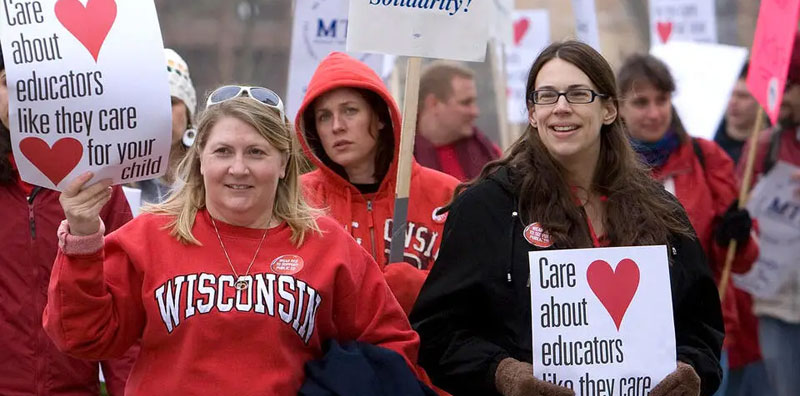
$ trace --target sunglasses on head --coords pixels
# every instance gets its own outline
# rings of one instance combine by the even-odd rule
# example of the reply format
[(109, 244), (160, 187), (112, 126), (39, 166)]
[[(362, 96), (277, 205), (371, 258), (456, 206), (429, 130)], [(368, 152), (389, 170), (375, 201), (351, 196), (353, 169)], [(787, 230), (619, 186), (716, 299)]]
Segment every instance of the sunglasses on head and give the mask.
[(276, 93), (269, 89), (261, 87), (251, 87), (245, 86), (227, 85), (214, 90), (209, 97), (207, 101), (206, 108), (237, 97), (247, 97), (255, 100), (271, 108), (275, 109), (279, 112), (282, 119), (286, 120), (286, 117), (282, 100)]

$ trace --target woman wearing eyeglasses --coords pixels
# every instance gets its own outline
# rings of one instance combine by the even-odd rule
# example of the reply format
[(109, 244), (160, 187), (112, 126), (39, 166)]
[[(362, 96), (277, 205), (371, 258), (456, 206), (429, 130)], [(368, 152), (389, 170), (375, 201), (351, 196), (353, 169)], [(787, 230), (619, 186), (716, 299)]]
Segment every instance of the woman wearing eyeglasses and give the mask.
[(296, 116), (296, 130), (306, 154), (318, 169), (303, 176), (302, 180), (306, 196), (317, 205), (328, 209), (330, 213), (375, 259), (384, 271), (386, 280), (405, 311), (409, 312), (424, 281), (438, 254), (445, 217), (436, 212), (449, 202), (458, 180), (446, 174), (412, 163), (408, 213), (408, 226), (405, 240), (404, 263), (388, 263), (390, 247), (401, 123), (401, 113), (390, 94), (376, 73), (366, 65), (342, 53), (332, 53), (321, 62), (311, 80), (305, 98)]
[(415, 367), (418, 339), (372, 260), (334, 220), (320, 216), (306, 205), (299, 188), (298, 153), (279, 97), (265, 88), (228, 86), (211, 93), (210, 104), (199, 121), (197, 140), (178, 169), (184, 183), (171, 197), (105, 238), (98, 211), (109, 198), (109, 181), (86, 185), (92, 174), (84, 174), (72, 182), (60, 198), (67, 219), (59, 230), (60, 249), (53, 269), (44, 321), (45, 330), (59, 348), (75, 356), (90, 359), (118, 356), (139, 338), (142, 350), (128, 380), (126, 395), (181, 394), (274, 395), (297, 394), (305, 378), (304, 364), (323, 356), (323, 347), (329, 341), (358, 341), (395, 351), (404, 370)]
[[(615, 78), (608, 63), (594, 49), (580, 42), (568, 41), (551, 45), (540, 54), (530, 69), (526, 90), (530, 124), (524, 135), (512, 146), (508, 156), (485, 167), (477, 180), (460, 189), (450, 208), (438, 261), (422, 290), (410, 318), (421, 339), (420, 362), (436, 385), (455, 395), (572, 395), (574, 391), (533, 378), (529, 250), (668, 244), (672, 249), (670, 270), (679, 368), (651, 390), (650, 396), (711, 394), (720, 382), (718, 355), (723, 336), (717, 291), (681, 204), (669, 196), (638, 162), (619, 119)], [(535, 227), (541, 233), (526, 233)]]
[[(758, 256), (758, 244), (751, 232), (751, 220), (747, 211), (738, 207), (738, 191), (733, 162), (722, 148), (710, 140), (690, 137), (683, 128), (671, 103), (671, 97), (676, 85), (666, 65), (651, 55), (635, 55), (627, 59), (619, 71), (618, 78), (622, 95), (620, 113), (628, 129), (634, 148), (651, 169), (653, 174), (683, 205), (702, 245), (710, 266), (718, 280), (724, 264), (729, 240), (737, 240), (737, 249), (732, 268), (733, 272), (743, 273), (748, 271)], [(755, 322), (747, 296), (735, 290), (729, 281), (723, 303), (723, 316), (726, 330), (725, 351), (729, 353), (731, 367), (739, 368), (760, 359), (755, 331), (743, 326), (749, 315), (751, 323)]]

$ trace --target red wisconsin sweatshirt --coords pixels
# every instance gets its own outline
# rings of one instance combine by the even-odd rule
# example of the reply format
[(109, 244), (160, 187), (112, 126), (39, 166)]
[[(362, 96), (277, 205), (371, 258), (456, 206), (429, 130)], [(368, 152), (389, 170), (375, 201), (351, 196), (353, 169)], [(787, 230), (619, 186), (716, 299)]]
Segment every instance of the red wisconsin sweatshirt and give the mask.
[[(129, 395), (219, 394), (238, 395), (295, 395), (304, 381), (304, 363), (321, 357), (325, 340), (356, 340), (388, 348), (402, 355), (413, 369), (416, 360), (419, 340), (385, 282), (382, 272), (369, 255), (334, 221), (325, 217), (317, 220), (324, 234), (309, 233), (300, 249), (288, 242), (292, 231), (285, 223), (269, 230), (247, 280), (251, 287), (241, 292), (234, 288), (235, 279), (206, 211), (197, 214), (192, 233), (204, 246), (182, 245), (163, 228), (171, 218), (145, 213), (105, 238), (104, 248), (81, 250), (63, 223), (60, 233), (62, 245), (53, 268), (44, 320), (45, 330), (60, 349), (81, 358), (96, 359), (118, 356), (141, 337), (141, 354), (133, 367), (125, 392)], [(238, 227), (216, 222), (236, 272), (243, 275), (263, 235), (263, 230)]]

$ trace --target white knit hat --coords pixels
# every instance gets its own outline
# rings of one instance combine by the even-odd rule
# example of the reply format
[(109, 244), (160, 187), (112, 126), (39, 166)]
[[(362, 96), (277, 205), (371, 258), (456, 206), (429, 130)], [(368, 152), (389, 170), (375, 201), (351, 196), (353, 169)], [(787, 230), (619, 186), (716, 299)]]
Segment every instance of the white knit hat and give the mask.
[(170, 95), (183, 101), (189, 111), (189, 116), (192, 120), (195, 114), (197, 101), (195, 89), (192, 83), (189, 72), (188, 66), (181, 56), (171, 49), (166, 48), (164, 49), (169, 79), (170, 91)]

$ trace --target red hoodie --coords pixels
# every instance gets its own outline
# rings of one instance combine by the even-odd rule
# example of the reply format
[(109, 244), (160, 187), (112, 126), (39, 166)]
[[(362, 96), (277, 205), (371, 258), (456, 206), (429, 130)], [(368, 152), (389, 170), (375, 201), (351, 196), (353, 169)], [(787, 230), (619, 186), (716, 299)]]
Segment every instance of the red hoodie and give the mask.
[[(240, 292), (234, 288), (234, 276), (207, 211), (199, 211), (191, 231), (203, 246), (182, 244), (165, 229), (172, 217), (144, 213), (101, 241), (99, 234), (87, 237), (69, 237), (66, 222), (59, 230), (61, 245), (50, 282), (49, 301), (44, 314), (44, 329), (60, 349), (81, 358), (94, 359), (119, 355), (141, 337), (141, 352), (132, 370), (126, 388), (126, 395), (294, 395), (305, 381), (304, 363), (322, 357), (325, 340), (359, 341), (393, 350), (415, 368), (419, 339), (387, 287), (375, 262), (330, 218), (317, 219), (322, 233), (309, 232), (299, 249), (290, 243), (291, 230), (285, 222), (269, 230), (247, 278), (250, 287)], [(242, 271), (261, 242), (264, 230), (233, 226), (215, 221), (234, 267)], [(427, 382), (423, 370), (416, 374)]]
[[(394, 198), (401, 129), (401, 114), (395, 102), (377, 74), (364, 64), (342, 53), (334, 52), (322, 61), (312, 77), (305, 97), (296, 117), (296, 132), (307, 156), (311, 159), (318, 169), (303, 176), (302, 181), (308, 200), (321, 207), (328, 208), (331, 214), (376, 260), (384, 270), (386, 280), (405, 311), (409, 312), (424, 281), (437, 256), (441, 240), (445, 216), (436, 216), (435, 211), (449, 202), (458, 180), (446, 174), (413, 163), (409, 197), (408, 218), (404, 256), (405, 263), (395, 263), (387, 265), (390, 248)], [(313, 114), (303, 114), (314, 110), (309, 108), (316, 98), (327, 92), (340, 87), (347, 87), (371, 90), (379, 95), (389, 108), (394, 136), (394, 157), (389, 168), (376, 193), (364, 195), (352, 184), (329, 167), (320, 159), (321, 147), (314, 127), (306, 128), (305, 120), (313, 120)]]

